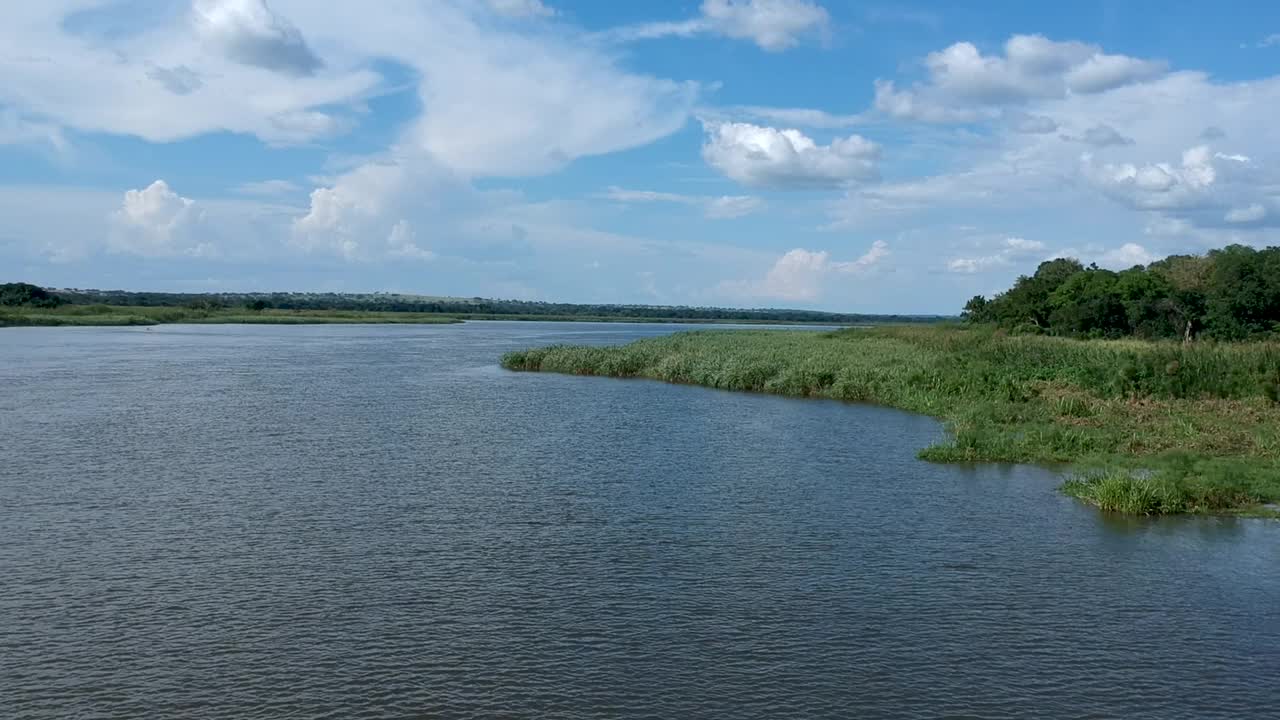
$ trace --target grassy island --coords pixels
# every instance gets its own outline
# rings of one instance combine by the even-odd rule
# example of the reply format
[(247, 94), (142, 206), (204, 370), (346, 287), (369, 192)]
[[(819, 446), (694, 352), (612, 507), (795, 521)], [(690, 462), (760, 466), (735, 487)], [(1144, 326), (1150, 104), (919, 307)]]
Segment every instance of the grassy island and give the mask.
[(1237, 343), (1075, 339), (1011, 334), (991, 326), (953, 325), (840, 330), (835, 332), (740, 331), (700, 331), (642, 340), (618, 347), (558, 346), (506, 354), (501, 362), (507, 369), (652, 379), (726, 389), (874, 403), (935, 416), (948, 422), (950, 440), (919, 452), (923, 459), (944, 462), (992, 462), (1072, 463), (1074, 470), (1063, 491), (1106, 509), (1137, 514), (1210, 513), (1278, 514), (1268, 504), (1280, 501), (1280, 342)]

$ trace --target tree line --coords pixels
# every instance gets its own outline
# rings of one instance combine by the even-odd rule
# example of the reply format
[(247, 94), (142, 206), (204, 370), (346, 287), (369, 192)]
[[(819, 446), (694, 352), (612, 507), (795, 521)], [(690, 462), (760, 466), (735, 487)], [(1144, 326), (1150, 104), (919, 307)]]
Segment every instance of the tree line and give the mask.
[(21, 306), (43, 308), (52, 308), (60, 306), (65, 302), (63, 298), (36, 285), (19, 282), (0, 284), (0, 306)]
[(14, 283), (44, 293), (55, 302), (76, 305), (105, 305), (135, 307), (184, 307), (203, 310), (241, 308), (257, 311), (268, 309), (337, 311), (414, 312), (477, 317), (557, 317), (723, 321), (802, 322), (842, 325), (854, 324), (935, 322), (944, 318), (932, 316), (835, 313), (810, 310), (761, 308), (755, 309), (617, 304), (580, 304), (496, 299), (432, 297), (389, 293), (313, 293), (291, 292), (237, 293), (180, 293), (85, 289), (63, 289), (49, 291), (23, 283)]
[(962, 317), (971, 322), (996, 324), (1013, 331), (1077, 337), (1123, 337), (1238, 340), (1280, 336), (1280, 246), (1260, 250), (1235, 244), (1203, 255), (1177, 255), (1116, 273), (1066, 257), (1042, 262), (1033, 275), (1019, 277), (1011, 288), (990, 298), (975, 296), (966, 303)]

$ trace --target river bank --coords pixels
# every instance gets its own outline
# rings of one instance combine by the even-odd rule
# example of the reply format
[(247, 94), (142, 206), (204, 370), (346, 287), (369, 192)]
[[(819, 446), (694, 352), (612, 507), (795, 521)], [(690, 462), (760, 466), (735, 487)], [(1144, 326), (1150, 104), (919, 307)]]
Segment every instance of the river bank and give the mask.
[(556, 315), (511, 315), (491, 313), (447, 313), (396, 311), (280, 309), (272, 308), (257, 310), (241, 307), (204, 309), (172, 306), (63, 305), (56, 308), (0, 307), (0, 327), (65, 326), (143, 326), (180, 323), (220, 324), (452, 324), (472, 320), (551, 322), (595, 322), (711, 325), (725, 323), (768, 326), (787, 325), (810, 325), (830, 328), (832, 323), (754, 319), (726, 320), (701, 318)]
[(1136, 514), (1211, 513), (1276, 516), (1270, 505), (1280, 499), (1280, 343), (1193, 343), (1082, 340), (1010, 335), (984, 327), (933, 326), (844, 330), (828, 333), (785, 333), (762, 331), (701, 331), (643, 340), (616, 347), (559, 346), (508, 353), (501, 362), (508, 369), (654, 379), (726, 389), (873, 403), (930, 415), (947, 421), (951, 439), (920, 451), (920, 458), (941, 462), (1071, 463), (1077, 470), (1062, 490), (1104, 509)]
[(180, 323), (211, 324), (335, 324), (445, 324), (463, 322), (456, 318), (426, 313), (319, 310), (298, 310), (230, 308), (203, 309), (199, 308), (88, 305), (65, 305), (55, 308), (37, 308), (25, 307), (0, 309), (0, 327), (45, 326), (143, 326)]

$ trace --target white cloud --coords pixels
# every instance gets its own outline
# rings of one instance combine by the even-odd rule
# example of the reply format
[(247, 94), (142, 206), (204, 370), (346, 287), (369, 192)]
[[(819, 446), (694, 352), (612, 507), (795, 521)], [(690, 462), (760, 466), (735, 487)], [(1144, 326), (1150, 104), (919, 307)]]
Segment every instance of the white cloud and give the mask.
[(374, 238), (395, 238), (401, 241), (408, 239), (409, 224), (398, 232), (411, 194), (420, 193), (423, 206), (435, 206), (441, 199), (463, 191), (447, 174), (425, 164), (392, 160), (369, 162), (340, 177), (329, 187), (316, 188), (311, 194), (309, 212), (293, 221), (292, 236), (293, 244), (306, 252), (331, 254), (350, 261), (375, 259), (385, 248), (374, 244)]
[(528, 37), (506, 33), (493, 35), (465, 25), (455, 29), (417, 63), (424, 74), (421, 91), (424, 113), (411, 131), (410, 141), (453, 169), (472, 175), (527, 175), (555, 171), (577, 158), (637, 147), (673, 133), (685, 124), (698, 93), (697, 86), (628, 73), (618, 68), (611, 58), (572, 38)]
[(612, 186), (602, 195), (605, 199), (625, 203), (642, 203), (665, 202), (686, 205), (701, 208), (708, 219), (730, 219), (745, 216), (762, 208), (764, 203), (760, 198), (752, 196), (712, 196), (692, 195), (628, 189)]
[(1166, 63), (1103, 53), (1100, 47), (1078, 42), (1056, 42), (1039, 35), (1014, 35), (1005, 43), (1003, 56), (985, 56), (971, 43), (959, 42), (925, 57), (928, 81), (902, 90), (891, 81), (877, 81), (875, 103), (877, 110), (894, 117), (932, 122), (968, 122), (991, 116), (994, 108), (1025, 103), (1033, 100), (1099, 93), (1158, 77), (1166, 71)]
[[(1159, 250), (1167, 252), (1201, 251), (1221, 242), (1275, 243), (1280, 189), (1280, 126), (1266, 120), (1280, 104), (1280, 76), (1240, 82), (1217, 82), (1205, 73), (1182, 71), (1102, 92), (1029, 100), (1015, 108), (992, 109), (977, 141), (968, 131), (912, 126), (912, 148), (928, 147), (916, 155), (950, 169), (939, 174), (853, 188), (830, 206), (831, 227), (856, 227), (868, 232), (892, 232), (909, 222), (913, 228), (955, 223), (956, 213), (963, 213), (971, 223), (1001, 222), (1001, 216), (1033, 214), (1039, 223), (1060, 232), (1082, 232), (1117, 245), (1147, 228), (1185, 226), (1189, 231), (1167, 235)], [(1090, 128), (1115, 128), (1123, 142), (1094, 131), (1092, 140), (1111, 145), (1082, 161), (1079, 143), (1063, 142), (1062, 137), (1082, 138)], [(1016, 132), (1017, 117), (1011, 111), (1052, 118), (1063, 131), (1041, 134)], [(1261, 204), (1267, 214), (1257, 222), (1231, 223), (1224, 220), (1228, 211)], [(1188, 148), (1205, 147), (1182, 158)], [(1100, 197), (1110, 198), (1115, 203), (1099, 203)]]
[(199, 239), (193, 229), (203, 218), (203, 213), (191, 199), (183, 197), (172, 191), (165, 181), (157, 180), (145, 189), (129, 190), (125, 193), (121, 207), (111, 215), (112, 230), (107, 246), (114, 251), (149, 257), (161, 257), (177, 255), (206, 256), (214, 254), (215, 248)]
[(1120, 247), (1103, 253), (1098, 260), (1099, 265), (1114, 269), (1127, 269), (1137, 265), (1146, 265), (1159, 260), (1160, 256), (1135, 243), (1126, 243)]
[(1222, 164), (1214, 161), (1225, 157), (1220, 154), (1215, 156), (1207, 146), (1201, 145), (1184, 151), (1180, 165), (1165, 163), (1138, 165), (1132, 163), (1093, 165), (1091, 157), (1085, 156), (1086, 174), (1100, 190), (1117, 200), (1141, 210), (1169, 210), (1193, 208), (1206, 203), (1217, 181)]
[(761, 298), (788, 301), (812, 301), (818, 299), (822, 293), (825, 281), (832, 275), (849, 274), (860, 274), (868, 271), (890, 255), (889, 245), (881, 239), (874, 242), (869, 250), (855, 261), (833, 261), (827, 251), (812, 251), (801, 248), (793, 249), (777, 259), (761, 281), (753, 282), (729, 282), (720, 284), (719, 291), (726, 296), (744, 298)]
[(428, 261), (436, 258), (434, 253), (419, 246), (416, 240), (416, 234), (411, 224), (406, 220), (402, 219), (395, 224), (387, 238), (388, 254), (393, 258), (402, 258)]
[(1254, 203), (1247, 206), (1230, 208), (1224, 216), (1225, 223), (1254, 223), (1262, 220), (1268, 215), (1265, 207), (1258, 203)]
[(553, 17), (557, 12), (538, 0), (486, 0), (489, 7), (496, 13), (503, 16), (515, 18), (542, 17)]
[(271, 10), (264, 0), (196, 0), (193, 7), (193, 18), (199, 37), (235, 62), (247, 65), (298, 76), (312, 75), (323, 65), (322, 61), (314, 54), (297, 28), (287, 19)]
[(1046, 247), (1043, 242), (1016, 237), (1009, 237), (1004, 239), (995, 252), (980, 256), (958, 257), (948, 260), (946, 267), (949, 272), (967, 274), (971, 274), (1011, 266), (1017, 261), (1044, 254)]
[(782, 130), (745, 123), (707, 123), (706, 128), (708, 136), (702, 150), (703, 158), (712, 166), (733, 180), (749, 186), (784, 188), (832, 188), (858, 181), (874, 180), (878, 177), (879, 145), (858, 135), (835, 139), (829, 145), (819, 145), (813, 139), (794, 129)]
[[(33, 4), (0, 23), (0, 77), (0, 105), (58, 127), (132, 135), (156, 142), (168, 142), (220, 130), (252, 134), (271, 144), (305, 143), (347, 132), (365, 112), (367, 99), (389, 89), (382, 74), (389, 66), (416, 78), (421, 114), (407, 125), (406, 143), (436, 156), (437, 162), (474, 176), (516, 176), (555, 171), (577, 158), (637, 147), (679, 130), (687, 122), (699, 92), (698, 85), (630, 73), (584, 32), (567, 25), (552, 33), (499, 23), (473, 1), (446, 0), (430, 3), (389, 0), (375, 13), (356, 3), (313, 3), (294, 0), (200, 0), (190, 13), (174, 16), (156, 14), (154, 23), (122, 35), (80, 36), (66, 30), (71, 4)], [(325, 49), (323, 65), (313, 47)]]
[(1257, 43), (1256, 47), (1261, 48), (1265, 48), (1277, 46), (1280, 46), (1280, 33), (1275, 33), (1270, 35), (1269, 35)]
[(9, 12), (0, 28), (0, 78), (0, 104), (60, 128), (131, 135), (155, 142), (168, 142), (216, 131), (250, 133), (272, 144), (304, 143), (347, 128), (342, 118), (377, 89), (382, 79), (363, 64), (325, 69), (306, 58), (307, 46), (288, 29), (295, 27), (257, 1), (201, 2), (188, 13), (157, 13), (128, 33), (82, 36), (69, 31), (67, 20), (81, 3), (49, 1)]
[(763, 49), (774, 53), (797, 45), (801, 36), (825, 30), (829, 22), (829, 16), (824, 8), (809, 0), (703, 0), (698, 18), (681, 21), (648, 23), (616, 29), (606, 34), (614, 38), (625, 41), (669, 37), (689, 37), (701, 34), (715, 34), (737, 39), (748, 39)]

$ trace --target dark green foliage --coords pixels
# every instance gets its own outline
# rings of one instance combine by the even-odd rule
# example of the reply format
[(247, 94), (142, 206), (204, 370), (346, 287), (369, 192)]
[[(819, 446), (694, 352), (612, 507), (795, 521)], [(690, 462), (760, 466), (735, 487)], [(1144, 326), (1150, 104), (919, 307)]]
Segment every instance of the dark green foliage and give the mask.
[(968, 300), (961, 317), (974, 323), (996, 323), (1018, 334), (1045, 334), (1074, 337), (1108, 337), (1175, 338), (1187, 341), (1200, 337), (1224, 340), (1240, 340), (1267, 337), (1280, 332), (1280, 246), (1257, 250), (1237, 244), (1199, 256), (1172, 256), (1144, 267), (1138, 266), (1118, 273), (1092, 266), (1086, 268), (1073, 259), (1055, 259), (1041, 264), (1034, 275), (1019, 277), (1012, 288), (988, 300), (980, 296)]
[(260, 302), (264, 308), (307, 311), (354, 311), (432, 313), (477, 319), (516, 319), (721, 322), (728, 321), (774, 323), (816, 323), (838, 325), (893, 323), (931, 323), (947, 319), (941, 316), (877, 315), (766, 308), (750, 309), (674, 306), (556, 303), (495, 299), (439, 297), (385, 293), (222, 293), (199, 294), (119, 291), (115, 290), (69, 290), (64, 292), (66, 302), (78, 305), (107, 305), (129, 307), (178, 307), (200, 310), (240, 307), (255, 309)]
[(7, 306), (23, 306), (41, 308), (50, 308), (57, 307), (64, 302), (62, 298), (40, 287), (25, 283), (9, 283), (0, 285), (0, 305)]

